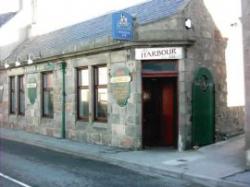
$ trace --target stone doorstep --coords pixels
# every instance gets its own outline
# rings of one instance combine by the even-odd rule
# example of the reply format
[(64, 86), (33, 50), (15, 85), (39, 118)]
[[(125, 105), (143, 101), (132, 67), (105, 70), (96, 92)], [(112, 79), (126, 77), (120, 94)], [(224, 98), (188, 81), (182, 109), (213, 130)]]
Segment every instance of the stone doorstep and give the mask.
[(221, 179), (217, 179), (205, 176), (193, 174), (187, 174), (186, 172), (182, 172), (171, 170), (167, 170), (141, 164), (126, 161), (112, 157), (100, 154), (97, 154), (82, 152), (77, 151), (68, 149), (65, 147), (58, 146), (54, 145), (50, 145), (47, 143), (40, 140), (37, 140), (31, 141), (27, 139), (16, 136), (12, 136), (4, 135), (0, 133), (0, 137), (4, 139), (15, 141), (20, 143), (24, 143), (30, 145), (35, 146), (54, 151), (62, 153), (64, 153), (84, 158), (98, 161), (105, 162), (122, 167), (128, 169), (133, 170), (140, 173), (145, 174), (152, 176), (167, 176), (176, 178), (180, 178), (189, 181), (205, 185), (209, 187), (248, 187), (248, 185), (241, 183), (239, 183), (228, 181)]

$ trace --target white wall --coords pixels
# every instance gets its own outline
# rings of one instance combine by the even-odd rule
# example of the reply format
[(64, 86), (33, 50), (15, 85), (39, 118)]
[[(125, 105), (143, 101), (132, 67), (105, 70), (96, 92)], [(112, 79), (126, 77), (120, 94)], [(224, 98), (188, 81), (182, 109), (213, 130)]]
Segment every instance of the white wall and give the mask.
[(26, 39), (29, 34), (29, 29), (32, 19), (32, 8), (31, 4), (32, 0), (24, 0), (23, 5), (23, 9), (18, 12), (15, 16), (0, 28), (0, 60), (2, 60), (6, 58), (14, 48)]
[(228, 44), (226, 50), (227, 77), (228, 87), (228, 106), (243, 106), (245, 101), (244, 100), (244, 77), (243, 62), (242, 31), (242, 25), (240, 20), (241, 14), (241, 0), (205, 0), (204, 1), (214, 20), (216, 24), (222, 33), (224, 37), (228, 38)]

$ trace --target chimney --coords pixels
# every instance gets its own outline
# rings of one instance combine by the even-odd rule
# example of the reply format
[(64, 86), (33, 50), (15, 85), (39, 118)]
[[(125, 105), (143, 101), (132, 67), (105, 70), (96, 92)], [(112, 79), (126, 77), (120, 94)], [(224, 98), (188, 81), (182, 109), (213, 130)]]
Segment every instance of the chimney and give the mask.
[(36, 23), (37, 19), (36, 21), (37, 15), (37, 0), (32, 0), (32, 24), (36, 24)]
[(18, 12), (20, 12), (23, 8), (23, 0), (19, 0), (19, 7)]

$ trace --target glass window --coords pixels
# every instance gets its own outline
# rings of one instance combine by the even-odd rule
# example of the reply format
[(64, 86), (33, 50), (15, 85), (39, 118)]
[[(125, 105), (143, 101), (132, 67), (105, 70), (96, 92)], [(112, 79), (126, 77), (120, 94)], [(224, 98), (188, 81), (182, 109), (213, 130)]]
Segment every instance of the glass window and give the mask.
[(18, 114), (23, 115), (25, 114), (25, 98), (24, 83), (24, 76), (22, 75), (20, 76), (18, 76)]
[(108, 78), (107, 67), (105, 66), (98, 66), (94, 68), (95, 87), (94, 85), (95, 95), (94, 105), (95, 107), (95, 120), (102, 121), (107, 121), (107, 109), (108, 97), (107, 88)]
[(179, 71), (177, 69), (177, 63), (174, 61), (166, 61), (152, 62), (148, 61), (150, 62), (143, 63), (143, 72), (175, 72)]
[(42, 74), (42, 115), (45, 117), (53, 117), (53, 78), (53, 73), (51, 72), (47, 72)]
[(88, 120), (89, 114), (89, 72), (87, 68), (80, 68), (82, 69), (78, 69), (77, 88), (77, 115), (78, 119)]
[(15, 95), (15, 77), (10, 77), (10, 113), (13, 114), (15, 113), (15, 104), (16, 100)]

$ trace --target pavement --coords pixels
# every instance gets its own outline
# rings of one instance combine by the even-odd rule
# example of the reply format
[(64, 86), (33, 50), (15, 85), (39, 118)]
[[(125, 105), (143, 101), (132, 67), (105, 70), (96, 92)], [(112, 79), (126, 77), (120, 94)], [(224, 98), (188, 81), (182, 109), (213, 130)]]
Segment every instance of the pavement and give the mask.
[(44, 148), (55, 151), (69, 154), (77, 156), (106, 162), (151, 175), (158, 175), (169, 176), (182, 179), (212, 187), (250, 187), (250, 171), (246, 171), (245, 164), (244, 135), (237, 136), (228, 140), (194, 150), (181, 152), (171, 149), (151, 149), (134, 151), (115, 148), (107, 146), (81, 143), (65, 139), (61, 139), (35, 134), (28, 133), (21, 130), (17, 130), (0, 128), (0, 138), (24, 143)]

